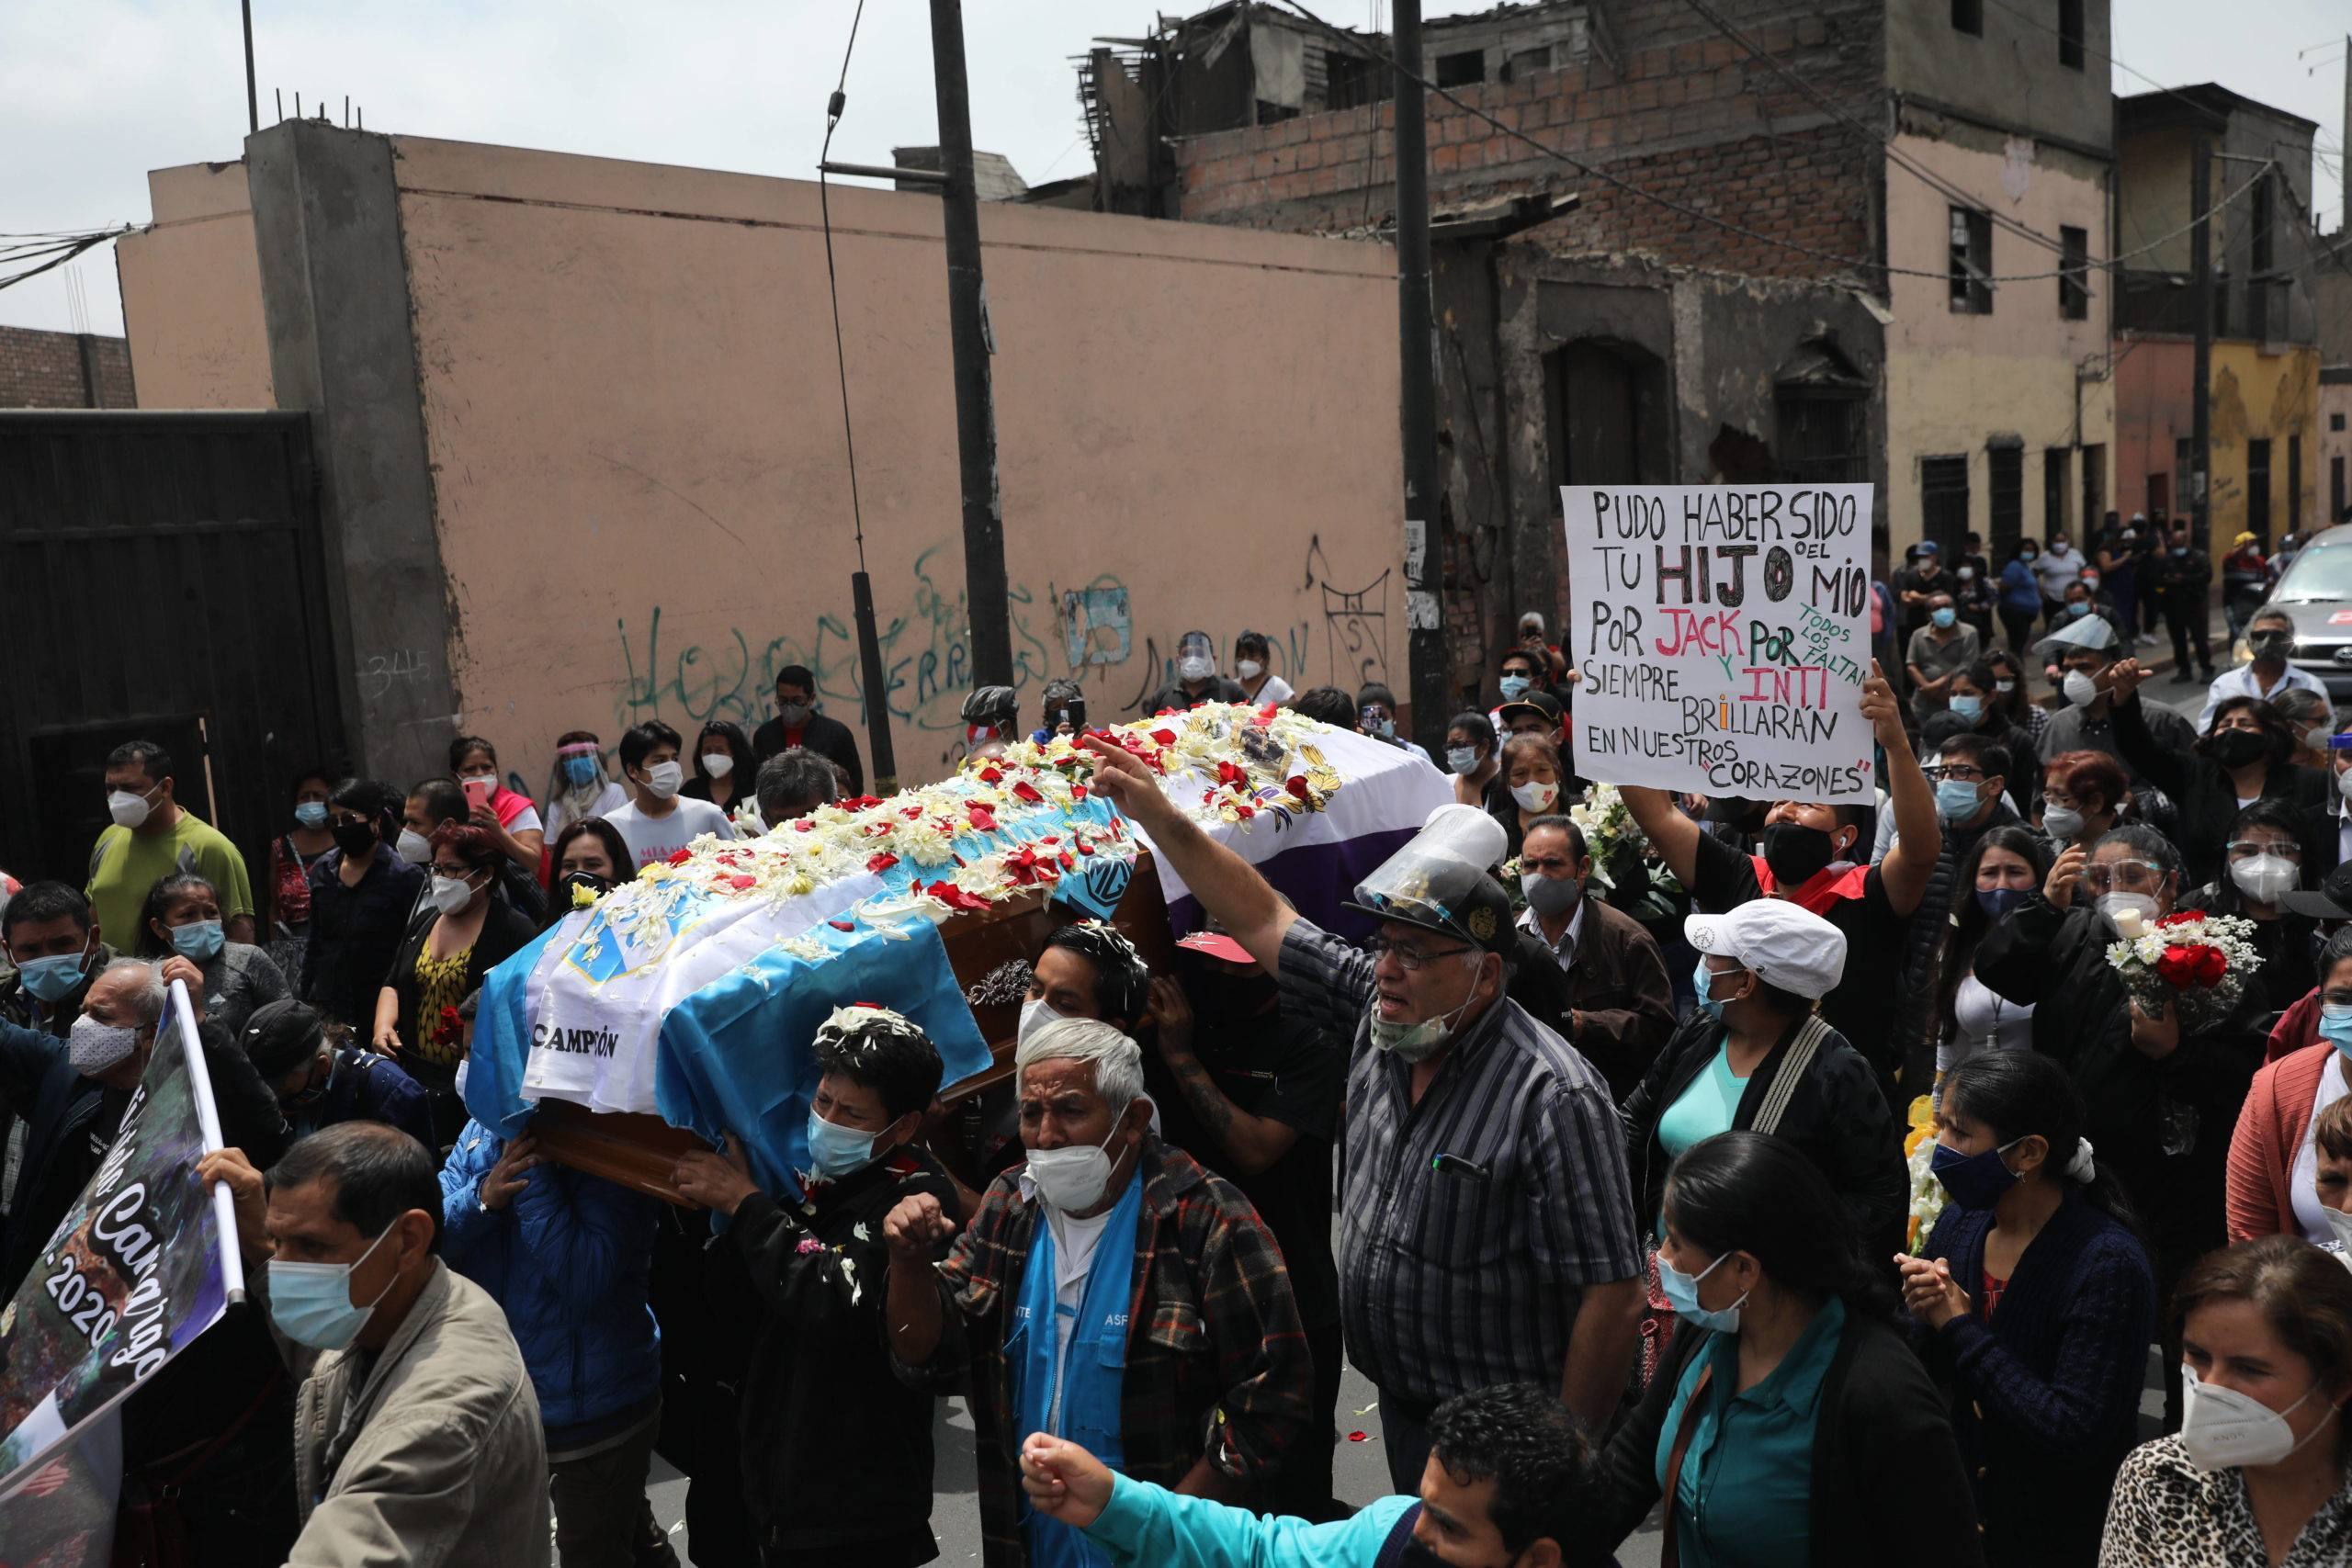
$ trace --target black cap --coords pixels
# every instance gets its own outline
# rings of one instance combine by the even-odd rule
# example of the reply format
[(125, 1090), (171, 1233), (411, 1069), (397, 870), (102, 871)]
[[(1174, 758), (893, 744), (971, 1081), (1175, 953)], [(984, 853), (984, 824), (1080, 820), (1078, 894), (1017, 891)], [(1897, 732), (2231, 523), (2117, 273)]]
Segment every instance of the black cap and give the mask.
[(2281, 904), (2288, 912), (2324, 921), (2352, 920), (2352, 862), (2340, 864), (2326, 875), (2316, 891), (2289, 891), (2281, 897)]
[(989, 725), (1006, 729), (1013, 723), (1017, 713), (1017, 698), (1012, 686), (989, 685), (975, 688), (963, 702), (960, 711), (961, 721), (967, 725)]
[(1510, 897), (1494, 878), (1463, 862), (1431, 858), (1419, 864), (1420, 875), (1401, 886), (1375, 887), (1380, 873), (1359, 886), (1343, 906), (1380, 920), (1405, 924), (1464, 941), (1489, 953), (1509, 953), (1516, 944)]
[(299, 1000), (288, 998), (266, 1003), (251, 1013), (240, 1042), (249, 1060), (266, 1081), (277, 1082), (314, 1054), (324, 1040), (323, 1021), (317, 1010)]
[(1497, 714), (1506, 718), (1516, 709), (1529, 709), (1541, 714), (1551, 726), (1557, 727), (1562, 721), (1565, 711), (1559, 700), (1550, 692), (1537, 689), (1500, 705)]

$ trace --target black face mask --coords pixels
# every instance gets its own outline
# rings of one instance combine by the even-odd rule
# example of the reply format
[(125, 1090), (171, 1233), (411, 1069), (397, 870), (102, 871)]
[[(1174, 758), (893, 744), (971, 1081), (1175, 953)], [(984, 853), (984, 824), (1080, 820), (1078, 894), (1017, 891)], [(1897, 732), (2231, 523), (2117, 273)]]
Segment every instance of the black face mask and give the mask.
[(330, 831), (337, 847), (347, 857), (357, 858), (369, 854), (379, 840), (370, 823), (346, 821), (334, 823)]
[(2248, 647), (2253, 657), (2257, 660), (2282, 660), (2289, 655), (2293, 639), (2291, 634), (2281, 632), (2267, 632), (2248, 637)]
[(1795, 821), (1769, 824), (1762, 836), (1763, 855), (1777, 883), (1783, 888), (1798, 886), (1816, 875), (1829, 864), (1837, 852), (1831, 833)]
[(2260, 760), (2270, 749), (2270, 739), (2262, 733), (2235, 728), (2219, 730), (2199, 739), (2196, 750), (2225, 768), (2234, 770)]
[(582, 870), (574, 870), (563, 874), (559, 879), (559, 885), (567, 887), (584, 887), (598, 897), (608, 892), (614, 885), (610, 879), (599, 874)]

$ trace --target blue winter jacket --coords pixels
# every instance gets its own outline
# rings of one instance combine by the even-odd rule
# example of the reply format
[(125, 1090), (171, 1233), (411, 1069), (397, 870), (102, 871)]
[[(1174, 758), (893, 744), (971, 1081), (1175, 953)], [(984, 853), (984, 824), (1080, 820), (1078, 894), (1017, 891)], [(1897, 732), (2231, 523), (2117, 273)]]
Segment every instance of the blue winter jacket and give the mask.
[(440, 1253), (446, 1263), (489, 1292), (503, 1306), (537, 1395), (543, 1424), (551, 1431), (592, 1426), (650, 1402), (659, 1391), (659, 1331), (647, 1302), (659, 1201), (563, 1166), (542, 1162), (526, 1172), (526, 1183), (503, 1212), (483, 1211), (480, 1186), (504, 1149), (504, 1141), (469, 1119), (439, 1174), (444, 1203)]

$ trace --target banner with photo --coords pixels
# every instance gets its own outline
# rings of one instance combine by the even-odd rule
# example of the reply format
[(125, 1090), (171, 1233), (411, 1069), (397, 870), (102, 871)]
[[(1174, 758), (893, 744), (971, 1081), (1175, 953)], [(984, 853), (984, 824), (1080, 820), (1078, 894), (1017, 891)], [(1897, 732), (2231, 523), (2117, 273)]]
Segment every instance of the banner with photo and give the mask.
[(109, 1523), (120, 1470), (114, 1418), (120, 1402), (220, 1317), (230, 1301), (243, 1298), (243, 1277), (225, 1188), (208, 1192), (194, 1172), (200, 1156), (221, 1145), (209, 1082), (186, 988), (174, 983), (144, 1077), (126, 1108), (114, 1144), (0, 1317), (0, 1563), (105, 1562), (105, 1539), (86, 1556), (94, 1515)]
[(1562, 487), (1571, 588), (1570, 657), (1577, 674), (1570, 728), (1574, 770), (1586, 780), (1731, 796), (1831, 803), (1871, 799), (1874, 785), (1873, 735), (1860, 713), (1860, 688), (1870, 672), (1871, 488), (1867, 484)]

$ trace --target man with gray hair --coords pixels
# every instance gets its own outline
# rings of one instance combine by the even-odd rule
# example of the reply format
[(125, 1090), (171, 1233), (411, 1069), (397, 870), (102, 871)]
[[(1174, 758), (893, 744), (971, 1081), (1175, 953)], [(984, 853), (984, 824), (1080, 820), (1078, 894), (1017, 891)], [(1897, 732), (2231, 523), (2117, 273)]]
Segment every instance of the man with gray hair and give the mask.
[[(121, 1118), (147, 1067), (165, 1004), (167, 978), (182, 978), (201, 1009), (201, 976), (187, 960), (174, 958), (160, 965), (138, 959), (117, 959), (90, 982), (79, 1013), (65, 1040), (12, 1024), (0, 1024), (0, 1100), (18, 1108), (28, 1124), (18, 1179), (0, 1241), (0, 1290), (11, 1293), (37, 1259), (60, 1219), (88, 1182), (114, 1141)], [(283, 1146), (283, 1122), (269, 1091), (243, 1056), (218, 1030), (201, 1033), (224, 1126), (232, 1120), (267, 1140), (266, 1154)]]
[(1020, 1130), (1028, 1162), (989, 1184), (978, 1214), (942, 1265), (933, 1250), (956, 1229), (938, 1197), (923, 1193), (904, 1199), (887, 1215), (888, 1339), (899, 1375), (918, 1387), (967, 1389), (973, 1401), (986, 1567), (1106, 1561), (1080, 1535), (1040, 1514), (1022, 1515), (1017, 1461), (1021, 1441), (1041, 1430), (1116, 1456), (1120, 1471), (1184, 1493), (1238, 1503), (1263, 1496), (1279, 1463), (1308, 1435), (1313, 1368), (1280, 1249), (1245, 1196), (1150, 1132), (1140, 1049), (1131, 1038), (1101, 1021), (1062, 1018), (1032, 1031), (1016, 1050)]
[(818, 753), (797, 747), (767, 758), (759, 768), (755, 787), (757, 806), (762, 823), (771, 830), (840, 798), (840, 773), (835, 764)]

